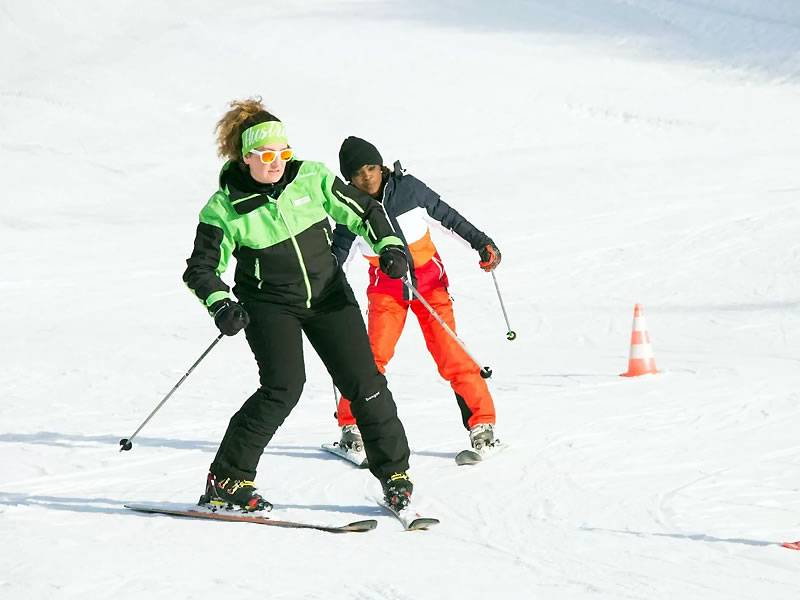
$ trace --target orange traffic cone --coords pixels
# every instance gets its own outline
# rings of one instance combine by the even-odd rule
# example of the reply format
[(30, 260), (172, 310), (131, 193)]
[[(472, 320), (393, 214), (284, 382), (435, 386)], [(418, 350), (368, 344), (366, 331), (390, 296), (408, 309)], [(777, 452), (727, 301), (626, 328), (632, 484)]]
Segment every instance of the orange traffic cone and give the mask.
[(635, 304), (628, 369), (626, 373), (621, 374), (621, 376), (629, 377), (659, 373), (656, 367), (652, 348), (646, 326), (642, 308), (640, 304)]

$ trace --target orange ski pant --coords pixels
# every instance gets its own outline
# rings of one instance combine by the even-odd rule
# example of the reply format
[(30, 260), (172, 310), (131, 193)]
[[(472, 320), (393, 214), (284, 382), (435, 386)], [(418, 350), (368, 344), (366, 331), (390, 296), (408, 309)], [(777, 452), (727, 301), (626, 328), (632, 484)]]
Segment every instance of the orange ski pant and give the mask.
[[(427, 348), (437, 365), (439, 373), (451, 386), (455, 393), (464, 426), (469, 428), (477, 424), (495, 423), (495, 407), (486, 382), (480, 375), (480, 368), (448, 333), (419, 300), (408, 301), (396, 299), (389, 294), (368, 294), (368, 332), (377, 367), (383, 373), (394, 354), (396, 345), (403, 330), (409, 307), (416, 316), (421, 328)], [(451, 298), (445, 288), (436, 288), (424, 296), (427, 301), (447, 325), (455, 332), (455, 323)], [(348, 399), (341, 397), (338, 404), (337, 415), (339, 426), (355, 424)]]

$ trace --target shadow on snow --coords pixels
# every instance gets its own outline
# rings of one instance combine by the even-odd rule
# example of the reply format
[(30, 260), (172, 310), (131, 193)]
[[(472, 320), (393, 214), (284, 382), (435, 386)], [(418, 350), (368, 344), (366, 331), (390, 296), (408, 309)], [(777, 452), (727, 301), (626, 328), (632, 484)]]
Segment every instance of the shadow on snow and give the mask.
[[(70, 448), (90, 448), (107, 445), (112, 446), (115, 451), (119, 452), (119, 437), (108, 435), (94, 435), (72, 434), (45, 431), (31, 434), (18, 434), (10, 433), (0, 434), (0, 443), (19, 443), (43, 445)], [(216, 452), (219, 443), (206, 441), (140, 437), (136, 436), (133, 441), (133, 449), (127, 452), (134, 452), (137, 446), (169, 448), (181, 450), (200, 450), (206, 452)], [(319, 446), (296, 446), (270, 445), (263, 452), (268, 455), (277, 455), (297, 458), (341, 461), (341, 459), (326, 452)]]
[[(133, 512), (122, 504), (155, 506), (166, 509), (185, 510), (194, 505), (190, 503), (156, 502), (149, 500), (117, 500), (105, 498), (64, 497), (52, 496), (33, 496), (24, 494), (0, 492), (0, 506), (13, 507), (39, 507), (51, 510), (85, 513), (110, 514), (122, 514), (143, 517), (151, 517), (156, 516)], [(385, 514), (380, 507), (367, 505), (350, 506), (327, 504), (304, 505), (298, 504), (275, 504), (274, 512), (265, 514), (279, 520), (282, 518), (281, 511), (290, 509), (294, 510), (313, 511), (328, 513), (345, 513), (371, 517)]]

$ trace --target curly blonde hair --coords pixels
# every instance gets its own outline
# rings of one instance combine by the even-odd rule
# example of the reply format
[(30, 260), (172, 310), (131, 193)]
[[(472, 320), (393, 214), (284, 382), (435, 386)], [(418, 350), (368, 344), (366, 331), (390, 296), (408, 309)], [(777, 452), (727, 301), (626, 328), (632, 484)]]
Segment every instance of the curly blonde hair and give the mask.
[(229, 103), (230, 108), (216, 124), (215, 131), (217, 138), (217, 154), (222, 158), (227, 158), (233, 160), (242, 160), (242, 133), (250, 127), (259, 123), (271, 121), (278, 121), (280, 120), (264, 108), (260, 95), (242, 100), (235, 100)]

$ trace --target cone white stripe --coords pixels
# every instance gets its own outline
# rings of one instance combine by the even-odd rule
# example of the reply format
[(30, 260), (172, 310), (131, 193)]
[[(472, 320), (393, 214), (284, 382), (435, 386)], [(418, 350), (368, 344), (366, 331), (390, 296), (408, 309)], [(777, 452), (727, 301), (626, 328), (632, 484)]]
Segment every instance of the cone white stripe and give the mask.
[(653, 358), (654, 355), (651, 344), (638, 344), (636, 345), (632, 345), (630, 349), (630, 359), (644, 359)]

